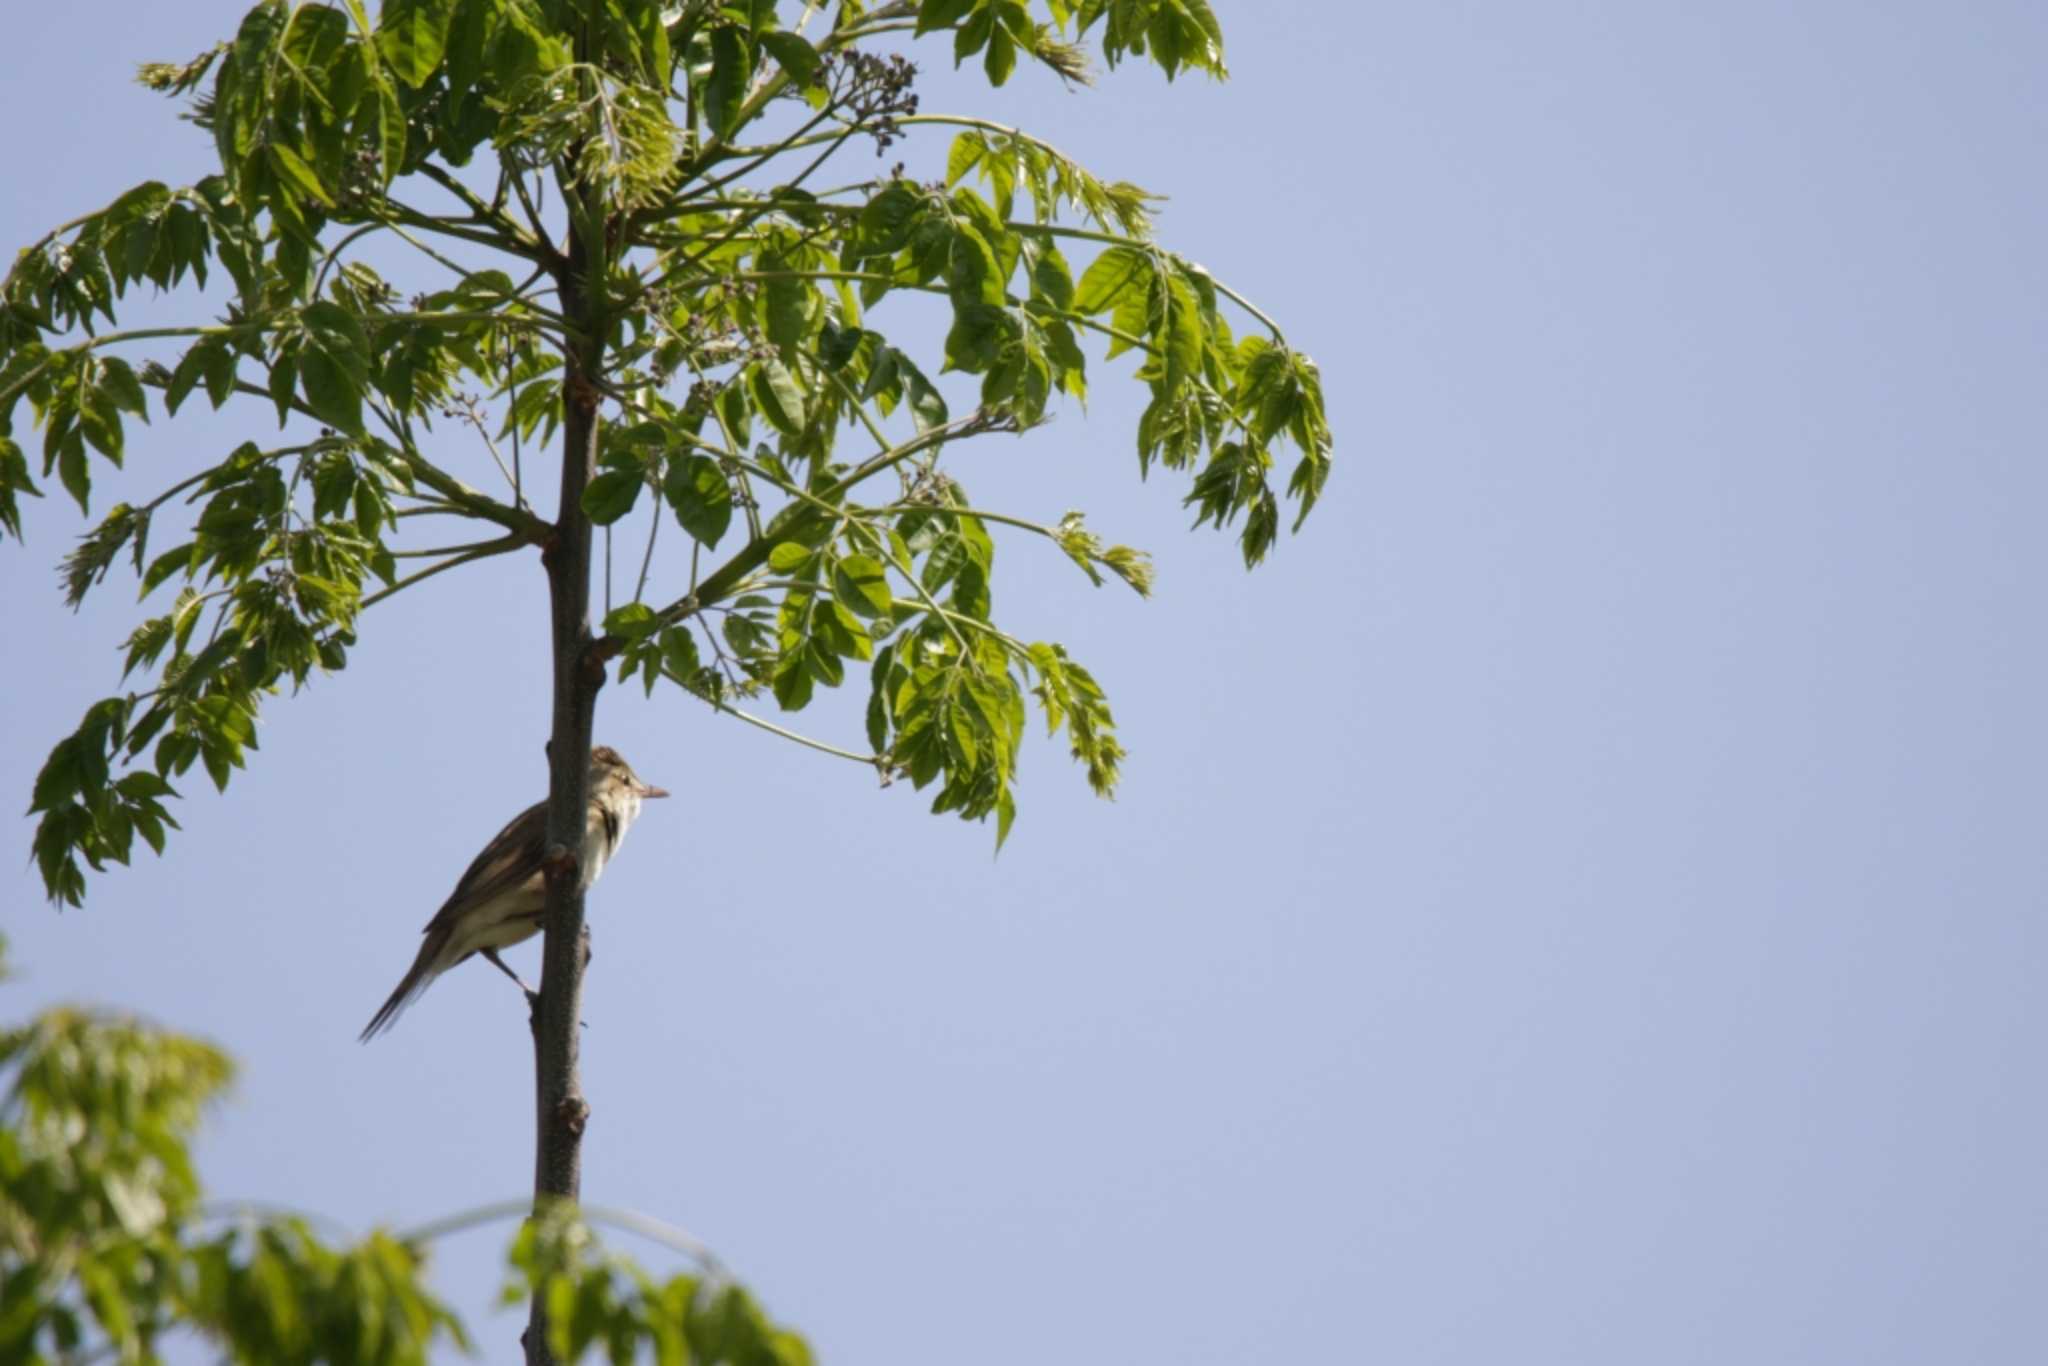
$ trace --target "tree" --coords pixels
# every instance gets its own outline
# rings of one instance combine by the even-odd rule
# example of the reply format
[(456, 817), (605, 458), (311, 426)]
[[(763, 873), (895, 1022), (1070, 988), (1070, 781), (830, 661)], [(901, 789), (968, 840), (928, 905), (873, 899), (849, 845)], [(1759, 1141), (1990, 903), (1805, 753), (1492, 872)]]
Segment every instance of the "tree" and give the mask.
[[(585, 1116), (575, 1058), (585, 939), (576, 864), (595, 702), (606, 676), (677, 687), (715, 709), (933, 791), (932, 810), (1011, 829), (1016, 758), (1030, 699), (1106, 796), (1123, 757), (1103, 689), (1058, 643), (1020, 640), (992, 617), (996, 532), (1042, 538), (1091, 578), (1150, 591), (1146, 556), (1100, 539), (1077, 513), (1051, 523), (976, 504), (944, 462), (955, 443), (1038, 426), (1057, 395), (1086, 397), (1085, 337), (1140, 356), (1139, 467), (1186, 474), (1197, 525), (1234, 526), (1248, 566), (1271, 549), (1288, 496), (1298, 525), (1324, 487), (1331, 447), (1316, 369), (1261, 311), (1152, 237), (1144, 190), (1101, 179), (1024, 130), (918, 108), (912, 64), (888, 44), (941, 34), (1000, 86), (1026, 57), (1070, 81), (1086, 79), (1088, 38), (1112, 68), (1130, 56), (1221, 77), (1222, 37), (1206, 0), (811, 0), (386, 0), (381, 10), (263, 0), (233, 37), (184, 64), (144, 67), (146, 85), (193, 99), (189, 117), (214, 139), (221, 171), (187, 188), (146, 182), (24, 250), (0, 291), (0, 528), (21, 537), (20, 495), (40, 493), (11, 421), (24, 397), (41, 432), (41, 470), (89, 509), (95, 457), (119, 465), (132, 424), (205, 397), (274, 409), (279, 444), (246, 443), (143, 503), (114, 505), (63, 563), (74, 605), (127, 556), (145, 591), (177, 590), (128, 640), (124, 672), (152, 682), (102, 698), (53, 750), (34, 787), (35, 860), (54, 901), (82, 903), (86, 872), (166, 841), (174, 780), (199, 765), (220, 789), (246, 761), (262, 697), (344, 667), (364, 610), (454, 568), (533, 551), (547, 567), (554, 648), (547, 922), (536, 1036), (538, 1198), (574, 1199)], [(955, 129), (942, 184), (891, 173), (820, 189), (818, 174), (852, 143), (885, 150), (914, 125)], [(801, 736), (750, 711), (758, 697), (796, 713), (852, 665), (868, 666), (865, 748)], [(205, 285), (218, 269), (232, 290), (215, 320), (191, 326), (117, 330), (128, 287)], [(647, 527), (630, 599), (591, 624), (593, 527), (623, 526), (638, 510)], [(920, 293), (943, 301), (949, 320), (936, 364), (871, 325), (886, 300)], [(487, 494), (422, 448), (437, 419), (469, 431), (509, 488)], [(560, 450), (554, 518), (532, 509), (524, 475), (534, 441)], [(979, 385), (976, 405), (956, 416), (940, 389), (949, 371)], [(474, 526), (470, 537), (423, 544), (413, 529), (441, 516)], [(152, 546), (155, 523), (182, 496), (198, 515)], [(1273, 472), (1284, 445), (1296, 451), (1283, 494)]]

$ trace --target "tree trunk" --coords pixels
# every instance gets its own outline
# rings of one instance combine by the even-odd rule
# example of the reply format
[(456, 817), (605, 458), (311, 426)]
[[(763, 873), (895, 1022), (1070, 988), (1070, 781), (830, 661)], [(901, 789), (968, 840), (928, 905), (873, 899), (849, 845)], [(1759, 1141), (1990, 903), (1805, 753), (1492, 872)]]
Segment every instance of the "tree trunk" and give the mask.
[[(590, 1110), (581, 1092), (578, 1058), (583, 973), (589, 951), (580, 865), (587, 819), (595, 701), (604, 680), (604, 665), (593, 657), (589, 613), (592, 533), (580, 501), (597, 460), (599, 428), (597, 394), (588, 381), (599, 358), (590, 343), (573, 343), (565, 357), (562, 472), (555, 536), (544, 556), (551, 590), (553, 692), (548, 819), (547, 897), (540, 999), (534, 1022), (537, 1138), (534, 1193), (536, 1212), (549, 1203), (579, 1199), (581, 1140)], [(588, 338), (587, 252), (572, 225), (566, 264), (559, 274), (561, 306), (570, 324)], [(554, 1359), (547, 1345), (543, 1296), (534, 1295), (524, 1345), (529, 1366), (552, 1366)]]

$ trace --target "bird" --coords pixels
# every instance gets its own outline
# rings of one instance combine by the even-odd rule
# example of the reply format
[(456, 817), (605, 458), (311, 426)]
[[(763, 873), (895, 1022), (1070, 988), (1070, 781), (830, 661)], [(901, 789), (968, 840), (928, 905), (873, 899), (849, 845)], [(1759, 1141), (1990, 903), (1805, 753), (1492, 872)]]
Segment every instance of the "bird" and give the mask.
[[(540, 931), (546, 896), (543, 862), (546, 851), (547, 801), (539, 802), (520, 813), (483, 847), (424, 930), (425, 940), (411, 968), (362, 1032), (359, 1041), (366, 1042), (384, 1030), (444, 972), (479, 953), (535, 999), (536, 995), (499, 956), (499, 950), (530, 938)], [(581, 860), (581, 885), (586, 890), (594, 883), (639, 814), (643, 800), (670, 796), (666, 790), (644, 783), (616, 750), (600, 745), (592, 750), (589, 778), (589, 804)]]

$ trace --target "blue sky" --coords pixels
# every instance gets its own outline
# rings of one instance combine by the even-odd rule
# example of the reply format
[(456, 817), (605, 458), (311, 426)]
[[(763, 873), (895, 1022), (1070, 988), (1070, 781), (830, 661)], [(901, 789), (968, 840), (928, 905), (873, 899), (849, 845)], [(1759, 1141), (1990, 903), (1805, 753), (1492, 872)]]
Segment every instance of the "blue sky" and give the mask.
[[(1097, 367), (1092, 405), (1027, 438), (962, 451), (960, 474), (984, 501), (1052, 518), (1070, 506), (1159, 562), (1150, 604), (1007, 542), (996, 606), (1013, 630), (1065, 640), (1109, 688), (1132, 756), (1119, 800), (1101, 804), (1050, 744), (1026, 752), (1020, 825), (999, 861), (985, 830), (927, 816), (915, 795), (669, 698), (608, 689), (597, 730), (678, 799), (649, 809), (592, 903), (596, 953), (586, 1010), (587, 1197), (669, 1218), (705, 1239), (833, 1363), (1349, 1360), (1415, 1363), (2032, 1362), (2048, 1350), (2038, 1288), (2048, 1256), (2041, 849), (2048, 322), (2046, 12), (2025, 4), (1219, 4), (1234, 78), (1223, 86), (1129, 67), (1078, 94), (1030, 71), (993, 94), (927, 53), (924, 104), (1024, 124), (1102, 173), (1167, 193), (1160, 236), (1260, 302), (1322, 366), (1339, 443), (1325, 505), (1255, 576), (1212, 534), (1189, 535), (1173, 480), (1136, 481), (1126, 361)], [(382, 1041), (354, 1042), (468, 857), (545, 783), (545, 611), (538, 569), (498, 560), (375, 609), (349, 669), (266, 711), (262, 753), (223, 798), (194, 781), (169, 855), (97, 881), (83, 911), (44, 908), (15, 825), (9, 1016), (58, 999), (112, 1003), (222, 1042), (245, 1070), (201, 1142), (211, 1192), (402, 1227), (529, 1186), (531, 1051), (517, 994), (484, 965), (451, 973)], [(29, 8), (14, 20), (0, 111), (10, 128), (0, 239), (18, 245), (140, 180), (203, 174), (206, 141), (126, 77), (139, 60), (184, 59), (234, 27), (237, 3)], [(138, 617), (117, 578), (74, 617), (51, 572), (81, 523), (55, 498), (29, 506), (29, 545), (0, 547), (10, 685), (0, 784), (23, 804), (44, 751), (119, 674), (114, 647)], [(234, 408), (131, 436), (132, 489), (159, 488), (271, 424)], [(486, 1312), (504, 1228), (449, 1241), (435, 1267), (495, 1361), (512, 1359), (518, 1324)], [(936, 176), (944, 142), (918, 137), (890, 154)]]

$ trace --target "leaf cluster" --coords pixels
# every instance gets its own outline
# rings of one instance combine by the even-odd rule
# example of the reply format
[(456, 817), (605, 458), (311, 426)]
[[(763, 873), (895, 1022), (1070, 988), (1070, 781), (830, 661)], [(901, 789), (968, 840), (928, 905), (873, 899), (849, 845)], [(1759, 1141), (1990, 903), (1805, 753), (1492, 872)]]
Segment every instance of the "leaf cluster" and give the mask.
[[(33, 851), (53, 897), (76, 904), (83, 895), (83, 863), (127, 862), (137, 834), (159, 854), (175, 821), (164, 806), (174, 779), (198, 763), (220, 789), (257, 744), (256, 723), (263, 696), (344, 666), (367, 583), (395, 583), (396, 562), (384, 541), (394, 497), (413, 486), (405, 464), (388, 446), (329, 433), (311, 442), (266, 449), (247, 442), (182, 490), (197, 513), (182, 544), (150, 554), (149, 531), (161, 505), (118, 505), (64, 562), (68, 596), (75, 605), (126, 550), (147, 594), (168, 581), (180, 584), (166, 611), (140, 623), (126, 640), (124, 678), (141, 668), (156, 671), (155, 687), (105, 697), (89, 707), (77, 730), (56, 744), (36, 780), (30, 810), (42, 815)], [(147, 753), (150, 765), (117, 771)]]
[(116, 1017), (60, 1008), (0, 1034), (0, 1071), (9, 1081), (0, 1109), (0, 1358), (22, 1362), (87, 1360), (96, 1351), (134, 1361), (154, 1360), (160, 1342), (172, 1333), (197, 1332), (238, 1362), (424, 1363), (431, 1343), (443, 1337), (467, 1345), (460, 1323), (422, 1285), (419, 1253), (380, 1233), (341, 1250), (327, 1247), (298, 1219), (275, 1218), (209, 1233), (187, 1144), (201, 1112), (231, 1078), (230, 1061), (211, 1046)]
[[(468, 1351), (471, 1337), (459, 1319), (426, 1288), (423, 1242), (378, 1231), (338, 1246), (321, 1238), (304, 1217), (208, 1210), (188, 1147), (198, 1121), (233, 1078), (232, 1061), (211, 1045), (117, 1016), (61, 1007), (0, 1033), (0, 1360), (12, 1362), (155, 1361), (169, 1338), (197, 1335), (229, 1361), (287, 1366), (420, 1366), (443, 1343)], [(722, 1274), (678, 1275), (659, 1282), (630, 1260), (606, 1251), (565, 1208), (527, 1224), (510, 1248), (508, 1293), (520, 1298), (540, 1286), (555, 1309), (549, 1322), (560, 1361), (580, 1361), (595, 1347), (613, 1361), (731, 1363), (735, 1366), (800, 1366), (812, 1359), (801, 1337), (768, 1321), (746, 1290)]]
[(1019, 54), (1034, 56), (1066, 79), (1083, 79), (1087, 70), (1082, 50), (1064, 41), (1070, 29), (1081, 37), (1101, 22), (1103, 55), (1112, 68), (1128, 55), (1150, 55), (1170, 79), (1183, 68), (1201, 70), (1221, 79), (1225, 74), (1222, 31), (1207, 0), (1046, 0), (1050, 24), (1035, 21), (1028, 0), (925, 0), (919, 8), (918, 33), (952, 28), (956, 64), (980, 53), (991, 85), (1002, 86), (1014, 70)]
[(574, 1206), (563, 1202), (549, 1207), (523, 1225), (509, 1252), (511, 1272), (500, 1294), (507, 1307), (539, 1297), (546, 1304), (549, 1345), (558, 1361), (577, 1362), (596, 1349), (617, 1366), (651, 1359), (663, 1366), (810, 1366), (814, 1358), (806, 1341), (796, 1332), (773, 1324), (744, 1287), (720, 1275), (677, 1274), (658, 1280), (626, 1257), (607, 1251)]

